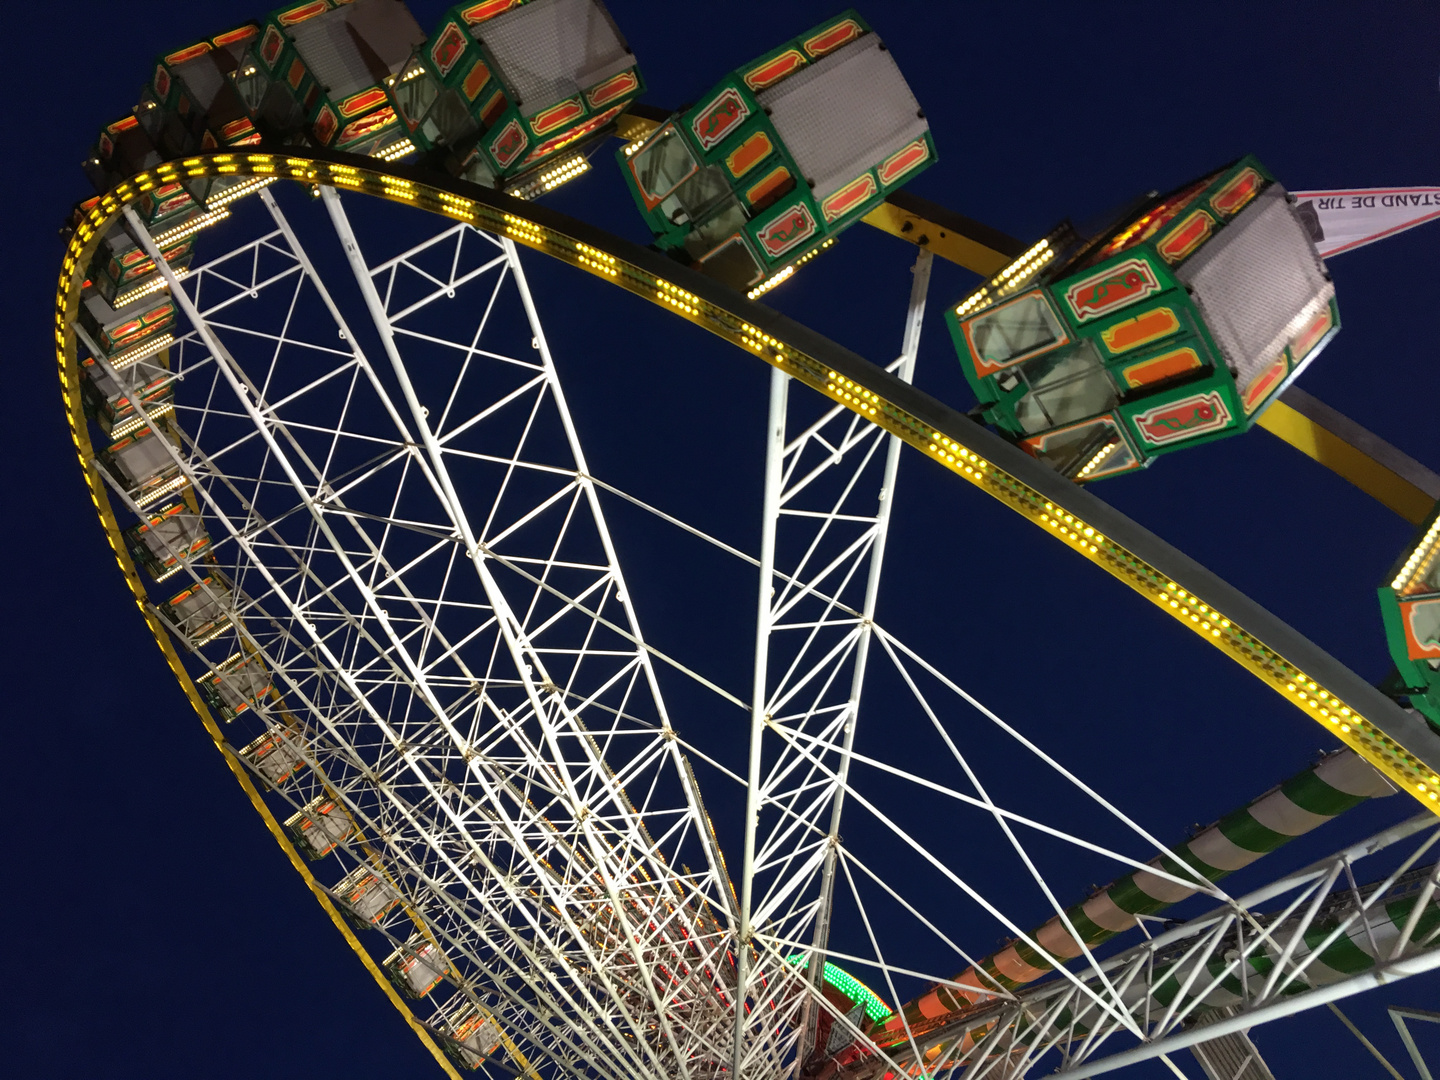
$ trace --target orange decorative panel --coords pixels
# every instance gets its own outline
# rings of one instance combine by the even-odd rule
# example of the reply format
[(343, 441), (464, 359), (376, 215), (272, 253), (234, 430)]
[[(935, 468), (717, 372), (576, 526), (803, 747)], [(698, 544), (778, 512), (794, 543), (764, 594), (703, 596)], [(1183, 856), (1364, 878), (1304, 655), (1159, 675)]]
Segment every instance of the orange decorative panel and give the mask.
[(785, 167), (781, 166), (775, 168), (758, 182), (747, 190), (746, 198), (752, 205), (760, 202), (777, 191), (785, 182), (789, 180), (791, 175)]
[(1112, 355), (1118, 355), (1161, 339), (1181, 329), (1181, 322), (1174, 310), (1168, 307), (1157, 307), (1116, 324), (1102, 331), (1100, 337), (1107, 351)]
[(726, 158), (726, 165), (733, 176), (740, 177), (773, 152), (773, 144), (765, 132), (756, 132), (750, 136)]
[(483, 61), (477, 59), (468, 72), (461, 84), (461, 88), (467, 100), (473, 101), (489, 80), (490, 74), (488, 67)]
[(1185, 347), (1177, 349), (1124, 368), (1122, 372), (1123, 379), (1128, 387), (1134, 388), (1162, 381), (1185, 372), (1200, 368), (1202, 363), (1194, 348)]

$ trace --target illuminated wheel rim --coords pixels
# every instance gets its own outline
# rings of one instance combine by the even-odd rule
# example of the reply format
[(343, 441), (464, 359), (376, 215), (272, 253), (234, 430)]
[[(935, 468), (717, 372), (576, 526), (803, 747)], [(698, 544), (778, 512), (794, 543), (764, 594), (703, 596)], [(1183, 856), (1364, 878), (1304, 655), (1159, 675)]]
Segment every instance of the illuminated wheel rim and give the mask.
[[(1005, 445), (962, 432), (895, 377), (882, 377), (822, 340), (703, 281), (527, 205), (360, 159), (223, 154), (164, 165), (104, 196), (71, 238), (57, 305), (57, 347), (74, 440), (117, 559), (172, 669), (262, 816), (336, 923), (447, 1070), (502, 1053), (520, 1071), (587, 1071), (602, 1075), (781, 1075), (814, 1046), (816, 1021), (843, 1024), (798, 957), (826, 930), (834, 889), (853, 869), (823, 838), (838, 829), (840, 793), (877, 813), (850, 780), (852, 729), (870, 642), (877, 639), (899, 668), (964, 693), (872, 622), (865, 584), (878, 576), (888, 503), (854, 514), (847, 493), (805, 513), (825, 521), (835, 558), (781, 567), (773, 540), (807, 452), (822, 445), (839, 474), (888, 476), (901, 439), (1005, 502), (1217, 644), (1302, 707), (1318, 702), (1339, 735), (1409, 790), (1435, 782), (1422, 762), (1393, 741), (1353, 683), (1320, 682), (1244, 628), (1228, 606), (1163, 572), (1091, 519), (1063, 481), (1021, 472)], [(753, 756), (741, 887), (733, 890), (686, 753), (690, 749), (667, 715), (655, 669), (679, 663), (645, 640), (624, 580), (516, 248), (531, 246), (649, 299), (773, 365), (768, 556), (780, 598), (761, 607), (758, 686), (748, 706), (757, 746), (776, 711), (823, 681), (771, 753)], [(94, 446), (83, 409), (74, 325), (84, 272), (105, 228), (157, 181), (234, 172), (313, 186), (342, 242), (371, 323), (359, 340), (270, 190), (258, 192), (271, 223), (259, 236), (169, 284), (191, 326), (164, 353), (178, 379), (174, 411), (136, 414), (172, 432), (167, 473), (130, 489)], [(371, 264), (345, 213), (342, 191), (358, 191), (446, 216), (453, 222), (396, 257)], [(123, 516), (141, 519), (181, 500), (204, 517), (212, 543), (144, 581)], [(452, 300), (489, 292), (473, 336), (416, 327)], [(788, 376), (820, 392), (818, 419), (786, 429)], [(819, 604), (809, 646), (778, 644), (791, 609)], [(502, 349), (483, 337), (501, 300), (518, 316)], [(892, 971), (876, 946), (873, 998), (896, 1002)], [(875, 1052), (902, 1069), (926, 1053), (913, 1039)], [(250, 300), (261, 319), (285, 309), (267, 333), (232, 321)], [(940, 1048), (942, 1062), (979, 1041), (967, 1035)], [(450, 365), (416, 365), (413, 349), (438, 351)], [(379, 929), (386, 947), (366, 948), (354, 927)], [(801, 830), (761, 819), (767, 807), (805, 824)], [(255, 724), (241, 740), (220, 723)], [(844, 521), (865, 537), (838, 539)]]

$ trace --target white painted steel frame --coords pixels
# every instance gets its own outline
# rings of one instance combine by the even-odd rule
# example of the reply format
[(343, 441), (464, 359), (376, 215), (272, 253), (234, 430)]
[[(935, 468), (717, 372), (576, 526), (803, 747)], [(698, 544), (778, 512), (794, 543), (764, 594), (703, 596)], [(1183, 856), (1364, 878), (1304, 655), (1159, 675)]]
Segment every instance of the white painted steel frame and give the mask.
[[(938, 981), (971, 955), (838, 838), (846, 798), (922, 857), (934, 858), (855, 783), (856, 767), (989, 816), (1062, 919), (1065, 911), (1012, 826), (1036, 830), (1135, 869), (1164, 845), (874, 620), (900, 443), (836, 406), (786, 440), (788, 377), (772, 372), (761, 558), (760, 579), (749, 757), (747, 780), (744, 858), (737, 902), (652, 664), (657, 658), (735, 705), (743, 700), (646, 642), (631, 609), (598, 494), (604, 490), (655, 510), (590, 476), (514, 243), (457, 224), (382, 263), (368, 264), (337, 194), (321, 192), (389, 366), (375, 368), (270, 191), (259, 193), (275, 228), (178, 279), (156, 259), (192, 329), (172, 349), (178, 408), (165, 423), (176, 434), (166, 453), (187, 478), (215, 540), (206, 558), (180, 558), (178, 581), (198, 582), (212, 565), (231, 576), (229, 631), (193, 651), (212, 672), (237, 651), (257, 658), (274, 677), (277, 695), (252, 707), (263, 728), (289, 740), (307, 768), (272, 794), (295, 812), (322, 796), (342, 803), (357, 829), (334, 853), (335, 880), (362, 864), (383, 875), (404, 902), (379, 925), (387, 952), (419, 933), (439, 946), (452, 968), (425, 1021), (440, 1030), (466, 1004), (491, 1012), (518, 1047), (512, 1066), (609, 1076), (785, 1076), (805, 1060), (822, 1014), (860, 1040), (866, 1037), (817, 992), (826, 956), (882, 979), (890, 1002), (899, 1002), (896, 978)], [(966, 1074), (1021, 1076), (1053, 1047), (1067, 1052), (1066, 1068), (1102, 1070), (1187, 1045), (1183, 1010), (1170, 1009), (1151, 1030), (1126, 1003), (1139, 969), (1085, 955), (1085, 964), (1031, 991), (993, 990), (997, 1005), (1059, 1033), (1029, 1041), (1010, 1070), (995, 1074), (995, 1058), (970, 1060)], [(972, 708), (1137, 836), (1147, 850), (1131, 856), (995, 803), (945, 727), (956, 705)], [(945, 742), (971, 791), (853, 750), (871, 640)], [(950, 950), (926, 971), (886, 955), (862, 893), (892, 898)], [(414, 385), (405, 350), (425, 345), (465, 358), (442, 404)], [(478, 327), (463, 339), (415, 323), (472, 290), (489, 290)], [(523, 359), (480, 347), (506, 302), (517, 308), (538, 357)], [(865, 929), (866, 950), (840, 952), (828, 940), (838, 878)], [(929, 256), (921, 254), (897, 372), (909, 380), (917, 350)], [(1274, 1000), (1292, 958), (1281, 955), (1245, 1026), (1288, 1013), (1297, 999)], [(1151, 870), (1230, 905), (1230, 920), (1269, 940), (1248, 909), (1271, 894), (1232, 901), (1216, 886)], [(1092, 1011), (1108, 1028), (1076, 1050), (1058, 1024), (1064, 1009)], [(528, 419), (508, 449), (473, 445), (495, 419), (525, 406)], [(541, 413), (557, 423), (567, 462), (526, 457)], [(524, 381), (473, 398), (472, 364), (508, 364)], [(479, 462), (506, 474), (487, 506), (467, 498), (463, 476)], [(1404, 955), (1413, 919), (1383, 969), (1392, 979), (1431, 964), (1435, 950)], [(951, 884), (1027, 942), (1023, 928), (948, 867), (935, 863)], [(265, 330), (244, 323), (246, 300), (283, 299), (281, 325)], [(307, 339), (306, 300), (317, 300), (342, 346)], [(579, 560), (560, 549), (575, 522), (593, 530), (594, 554)], [(913, 1040), (873, 1060), (897, 1071), (912, 1068), (924, 1049)], [(553, 485), (512, 513), (506, 500), (526, 474)], [(1090, 1050), (1122, 1030), (1142, 1045), (1100, 1062)], [(527, 529), (555, 515), (564, 520), (549, 546), (521, 543)], [(1224, 922), (1200, 926), (1196, 956), (1219, 946)], [(1337, 886), (1343, 866), (1312, 889), (1308, 918)], [(283, 378), (298, 354), (322, 366), (287, 385)], [(549, 648), (547, 635), (574, 626), (579, 643)], [(141, 514), (131, 494), (101, 470), (120, 501)]]

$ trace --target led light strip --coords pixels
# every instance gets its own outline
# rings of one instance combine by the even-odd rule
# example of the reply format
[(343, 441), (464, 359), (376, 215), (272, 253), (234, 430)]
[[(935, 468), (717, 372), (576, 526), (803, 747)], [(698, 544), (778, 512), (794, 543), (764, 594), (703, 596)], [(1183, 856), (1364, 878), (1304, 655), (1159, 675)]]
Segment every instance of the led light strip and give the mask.
[(229, 218), (231, 211), (224, 206), (204, 214), (151, 238), (157, 247), (162, 247), (171, 242), (185, 238)]
[[(380, 170), (314, 159), (263, 154), (225, 154), (182, 161), (189, 175), (249, 171), (272, 172), (306, 184), (335, 184), (468, 220), (615, 283), (740, 346), (889, 431), (1036, 524), (1143, 595), (1247, 669), (1334, 734), (1429, 809), (1440, 813), (1440, 775), (1348, 703), (1247, 631), (1082, 518), (1045, 499), (1041, 492), (862, 383), (869, 372), (848, 378), (795, 347), (760, 330), (719, 304), (699, 297), (622, 258), (597, 260), (594, 246), (585, 246), (563, 232), (482, 202), (391, 176)], [(57, 349), (62, 385), (77, 449), (88, 446), (75, 380), (74, 338), (66, 314), (78, 305), (79, 282), (101, 235), (125, 206), (168, 170), (164, 165), (101, 197), (78, 225), (63, 261), (57, 297)], [(108, 529), (114, 528), (106, 493), (92, 481), (92, 494)], [(876, 383), (884, 386), (887, 376), (874, 368)], [(117, 527), (110, 542), (123, 548)]]

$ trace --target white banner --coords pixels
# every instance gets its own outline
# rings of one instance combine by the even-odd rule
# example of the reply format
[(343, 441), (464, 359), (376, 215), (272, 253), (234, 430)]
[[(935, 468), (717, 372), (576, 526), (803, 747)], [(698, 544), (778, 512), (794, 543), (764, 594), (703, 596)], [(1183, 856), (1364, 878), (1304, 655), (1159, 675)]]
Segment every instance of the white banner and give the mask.
[(1407, 187), (1320, 191), (1291, 191), (1297, 202), (1297, 210), (1307, 225), (1322, 257), (1326, 257), (1371, 243), (1440, 217), (1440, 187)]

